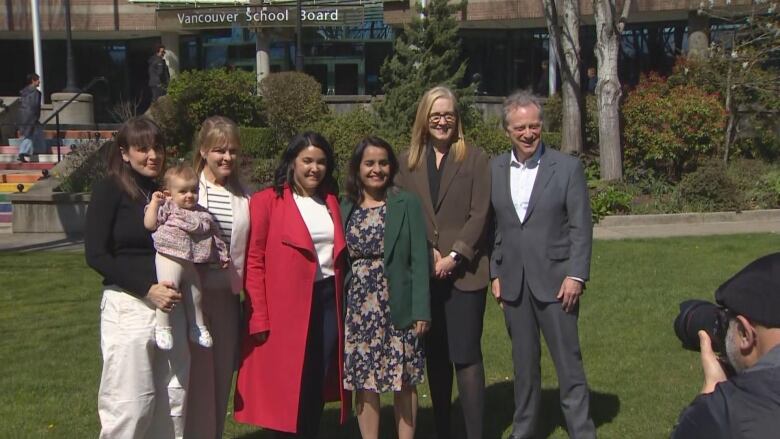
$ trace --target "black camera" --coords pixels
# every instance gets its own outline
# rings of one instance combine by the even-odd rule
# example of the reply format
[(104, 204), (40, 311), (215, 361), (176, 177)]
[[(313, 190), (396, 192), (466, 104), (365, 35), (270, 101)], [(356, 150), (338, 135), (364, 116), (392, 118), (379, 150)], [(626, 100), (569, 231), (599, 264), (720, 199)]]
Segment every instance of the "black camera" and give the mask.
[(710, 337), (713, 351), (721, 356), (725, 356), (725, 340), (729, 323), (729, 319), (725, 310), (717, 305), (703, 300), (688, 300), (680, 303), (680, 312), (674, 323), (674, 329), (684, 348), (693, 351), (700, 351), (700, 345), (698, 331), (703, 330), (707, 332)]

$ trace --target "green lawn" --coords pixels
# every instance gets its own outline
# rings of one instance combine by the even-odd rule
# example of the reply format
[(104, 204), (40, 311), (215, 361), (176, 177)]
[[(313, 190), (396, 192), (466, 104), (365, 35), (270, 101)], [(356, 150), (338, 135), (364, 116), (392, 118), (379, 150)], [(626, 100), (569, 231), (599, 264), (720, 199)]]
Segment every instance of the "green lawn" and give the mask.
[[(580, 323), (584, 359), (592, 393), (592, 410), (600, 438), (666, 438), (680, 410), (694, 397), (701, 385), (697, 354), (682, 351), (671, 327), (680, 300), (693, 297), (712, 299), (714, 289), (725, 279), (754, 258), (780, 249), (780, 235), (742, 235), (737, 236), (621, 241), (599, 241), (595, 243), (591, 281), (582, 304)], [(44, 437), (77, 438), (97, 437), (99, 426), (96, 410), (96, 396), (100, 367), (98, 324), (100, 288), (99, 277), (85, 266), (81, 253), (0, 253), (0, 329), (0, 438), (27, 438)], [(487, 376), (486, 439), (507, 437), (512, 413), (511, 366), (509, 344), (498, 308), (489, 301), (483, 340)], [(543, 415), (541, 426), (544, 437), (565, 438), (554, 370), (546, 353), (543, 357)], [(336, 428), (336, 410), (329, 406), (323, 420), (323, 438), (359, 438), (354, 418), (346, 427)], [(426, 386), (420, 386), (421, 405), (417, 438), (432, 438), (432, 415)], [(259, 438), (269, 437), (255, 428), (229, 421), (226, 437)], [(384, 438), (392, 438), (392, 413), (389, 407), (383, 412)]]

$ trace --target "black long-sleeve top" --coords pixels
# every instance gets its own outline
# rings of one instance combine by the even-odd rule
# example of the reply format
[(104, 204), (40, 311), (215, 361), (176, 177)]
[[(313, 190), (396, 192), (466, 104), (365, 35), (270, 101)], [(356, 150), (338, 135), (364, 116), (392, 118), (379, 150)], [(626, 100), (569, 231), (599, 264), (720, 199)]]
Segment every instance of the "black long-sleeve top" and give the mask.
[[(151, 286), (157, 282), (155, 266), (155, 251), (151, 234), (144, 226), (143, 221), (146, 199), (134, 200), (121, 189), (117, 181), (112, 176), (94, 185), (86, 217), (85, 250), (87, 264), (103, 276), (103, 285), (116, 285), (138, 297), (144, 297)], [(147, 197), (159, 187), (152, 179), (136, 175), (135, 181)]]

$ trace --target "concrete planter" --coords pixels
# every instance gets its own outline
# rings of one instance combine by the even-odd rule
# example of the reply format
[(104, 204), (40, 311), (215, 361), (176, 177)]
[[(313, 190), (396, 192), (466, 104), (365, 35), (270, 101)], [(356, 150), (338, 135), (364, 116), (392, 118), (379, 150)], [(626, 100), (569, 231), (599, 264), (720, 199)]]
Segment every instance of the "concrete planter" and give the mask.
[(59, 182), (55, 179), (49, 179), (38, 182), (28, 193), (11, 194), (9, 198), (13, 207), (13, 216), (12, 227), (13, 233), (63, 233), (69, 236), (80, 236), (84, 234), (86, 213), (90, 197), (90, 193), (67, 193), (54, 191)]

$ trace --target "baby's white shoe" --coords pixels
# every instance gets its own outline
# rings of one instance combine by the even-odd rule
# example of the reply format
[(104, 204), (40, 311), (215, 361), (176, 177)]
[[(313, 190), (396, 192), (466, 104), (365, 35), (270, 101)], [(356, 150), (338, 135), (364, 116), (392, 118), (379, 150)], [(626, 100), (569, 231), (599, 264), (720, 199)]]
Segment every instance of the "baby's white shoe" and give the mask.
[(198, 325), (191, 328), (190, 335), (191, 340), (201, 346), (208, 348), (212, 346), (213, 342), (212, 338), (208, 329), (205, 325)]
[(157, 326), (155, 329), (155, 340), (157, 345), (159, 349), (166, 350), (171, 350), (173, 346), (172, 328), (170, 326), (166, 327), (161, 326)]

